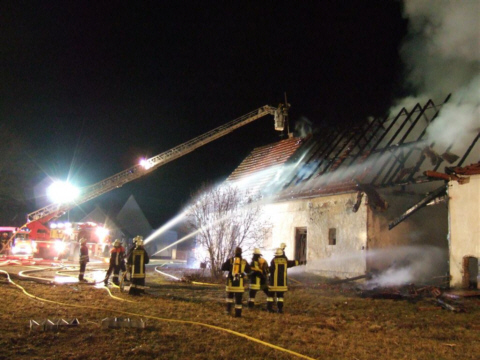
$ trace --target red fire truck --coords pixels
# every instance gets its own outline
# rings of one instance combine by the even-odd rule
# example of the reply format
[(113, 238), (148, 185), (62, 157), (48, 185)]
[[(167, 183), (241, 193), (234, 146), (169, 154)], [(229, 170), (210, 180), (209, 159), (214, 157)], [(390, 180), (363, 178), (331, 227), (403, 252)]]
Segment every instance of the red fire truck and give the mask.
[(90, 255), (100, 257), (104, 255), (105, 247), (110, 243), (109, 232), (103, 225), (92, 222), (83, 222), (79, 223), (34, 221), (12, 233), (12, 239), (9, 254), (16, 256), (24, 256), (36, 258), (51, 259), (66, 259), (75, 260), (78, 258), (79, 240), (86, 237)]

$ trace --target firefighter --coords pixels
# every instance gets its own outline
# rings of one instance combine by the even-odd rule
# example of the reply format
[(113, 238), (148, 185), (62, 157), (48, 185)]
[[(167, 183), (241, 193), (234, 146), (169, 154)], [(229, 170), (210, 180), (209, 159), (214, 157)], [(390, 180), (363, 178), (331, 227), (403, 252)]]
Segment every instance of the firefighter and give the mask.
[(5, 249), (5, 253), (6, 252), (9, 239), (8, 233), (4, 232), (2, 235), (0, 242), (0, 252), (3, 252)]
[(268, 296), (268, 287), (267, 282), (268, 274), (269, 270), (267, 262), (262, 256), (260, 249), (255, 248), (253, 254), (252, 260), (250, 264), (251, 270), (249, 277), (250, 278), (249, 291), (248, 307), (253, 309), (255, 300), (256, 294), (261, 289)]
[(145, 265), (149, 263), (149, 258), (148, 254), (144, 248), (143, 243), (143, 239), (140, 235), (134, 238), (136, 244), (135, 248), (130, 254), (127, 260), (127, 264), (129, 268), (131, 284), (129, 292), (130, 295), (139, 295), (145, 292), (144, 290), (145, 284)]
[(244, 280), (246, 276), (251, 270), (249, 265), (246, 260), (242, 259), (242, 249), (238, 246), (235, 250), (235, 255), (222, 264), (221, 271), (228, 271), (227, 283), (226, 290), (227, 294), (226, 301), (226, 310), (227, 314), (230, 314), (233, 302), (234, 302), (233, 298), (235, 297), (235, 317), (241, 317), (242, 311), (242, 300), (244, 289)]
[(86, 266), (89, 261), (88, 246), (87, 248), (86, 242), (87, 244), (87, 239), (85, 238), (81, 238), (80, 241), (80, 256), (79, 260), (80, 264), (79, 279), (80, 282), (84, 282), (88, 281), (84, 279), (85, 269), (86, 271)]
[(271, 261), (269, 270), (270, 272), (269, 284), (268, 288), (269, 292), (267, 298), (267, 312), (273, 312), (273, 307), (274, 299), (276, 296), (277, 308), (277, 313), (283, 313), (284, 292), (288, 291), (287, 282), (287, 268), (293, 267), (298, 265), (298, 260), (288, 260), (284, 254), (284, 251), (280, 248), (278, 248), (275, 253), (275, 257)]
[(110, 264), (104, 282), (105, 286), (109, 285), (108, 284), (108, 280), (113, 271), (113, 283), (118, 286), (119, 284), (119, 276), (120, 270), (124, 272), (126, 271), (125, 262), (124, 263), (125, 255), (125, 249), (122, 245), (119, 239), (116, 239), (113, 244), (113, 248), (110, 251)]
[[(132, 243), (131, 247), (127, 250), (125, 257), (125, 259), (127, 259), (131, 256), (130, 255), (136, 247), (136, 244), (137, 240), (142, 239), (143, 242), (143, 237), (141, 236), (137, 236), (132, 239)], [(127, 263), (127, 274), (125, 275), (130, 275), (131, 271)], [(128, 280), (131, 281), (131, 280), (132, 279)]]

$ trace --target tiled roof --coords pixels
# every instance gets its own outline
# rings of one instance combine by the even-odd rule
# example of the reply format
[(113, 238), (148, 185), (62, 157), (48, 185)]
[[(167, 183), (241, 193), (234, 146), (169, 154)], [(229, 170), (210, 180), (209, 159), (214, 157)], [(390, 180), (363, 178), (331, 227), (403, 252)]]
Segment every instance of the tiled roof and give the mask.
[(231, 175), (227, 178), (227, 182), (235, 182), (236, 185), (244, 189), (248, 189), (254, 192), (268, 185), (273, 180), (278, 177), (284, 165), (301, 145), (303, 142), (302, 138), (291, 138), (283, 140), (276, 143), (256, 148), (248, 155)]

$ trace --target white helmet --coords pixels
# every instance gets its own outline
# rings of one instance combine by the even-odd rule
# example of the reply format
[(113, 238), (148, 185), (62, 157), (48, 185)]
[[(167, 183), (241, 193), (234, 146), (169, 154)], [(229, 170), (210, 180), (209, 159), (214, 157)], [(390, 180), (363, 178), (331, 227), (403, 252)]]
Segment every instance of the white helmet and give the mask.
[(281, 248), (277, 248), (279, 249), (276, 249), (275, 256), (282, 256), (283, 254), (283, 250)]
[(253, 252), (254, 255), (262, 255), (260, 249), (259, 248), (255, 248)]
[(281, 243), (280, 245), (280, 249), (284, 250), (285, 249), (287, 245), (285, 243)]

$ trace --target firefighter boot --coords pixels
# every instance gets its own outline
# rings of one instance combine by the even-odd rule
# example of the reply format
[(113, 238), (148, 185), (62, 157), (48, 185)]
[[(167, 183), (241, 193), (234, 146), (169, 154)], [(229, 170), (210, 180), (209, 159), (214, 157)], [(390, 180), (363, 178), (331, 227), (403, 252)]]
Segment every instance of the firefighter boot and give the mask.
[(229, 315), (231, 313), (232, 303), (227, 303), (226, 306), (226, 314)]
[(235, 310), (235, 314), (234, 317), (241, 317), (242, 311), (241, 307), (240, 309), (236, 308)]
[(248, 302), (248, 308), (252, 309), (253, 307), (254, 309), (254, 301), (250, 300)]
[(269, 301), (267, 303), (267, 310), (269, 313), (273, 313), (274, 312), (273, 309), (273, 302)]
[(278, 302), (277, 304), (278, 310), (277, 312), (281, 314), (282, 312), (283, 314), (283, 302)]
[(277, 305), (278, 311), (276, 312), (280, 313), (283, 313), (283, 309), (284, 299), (283, 297), (278, 297), (277, 300)]

